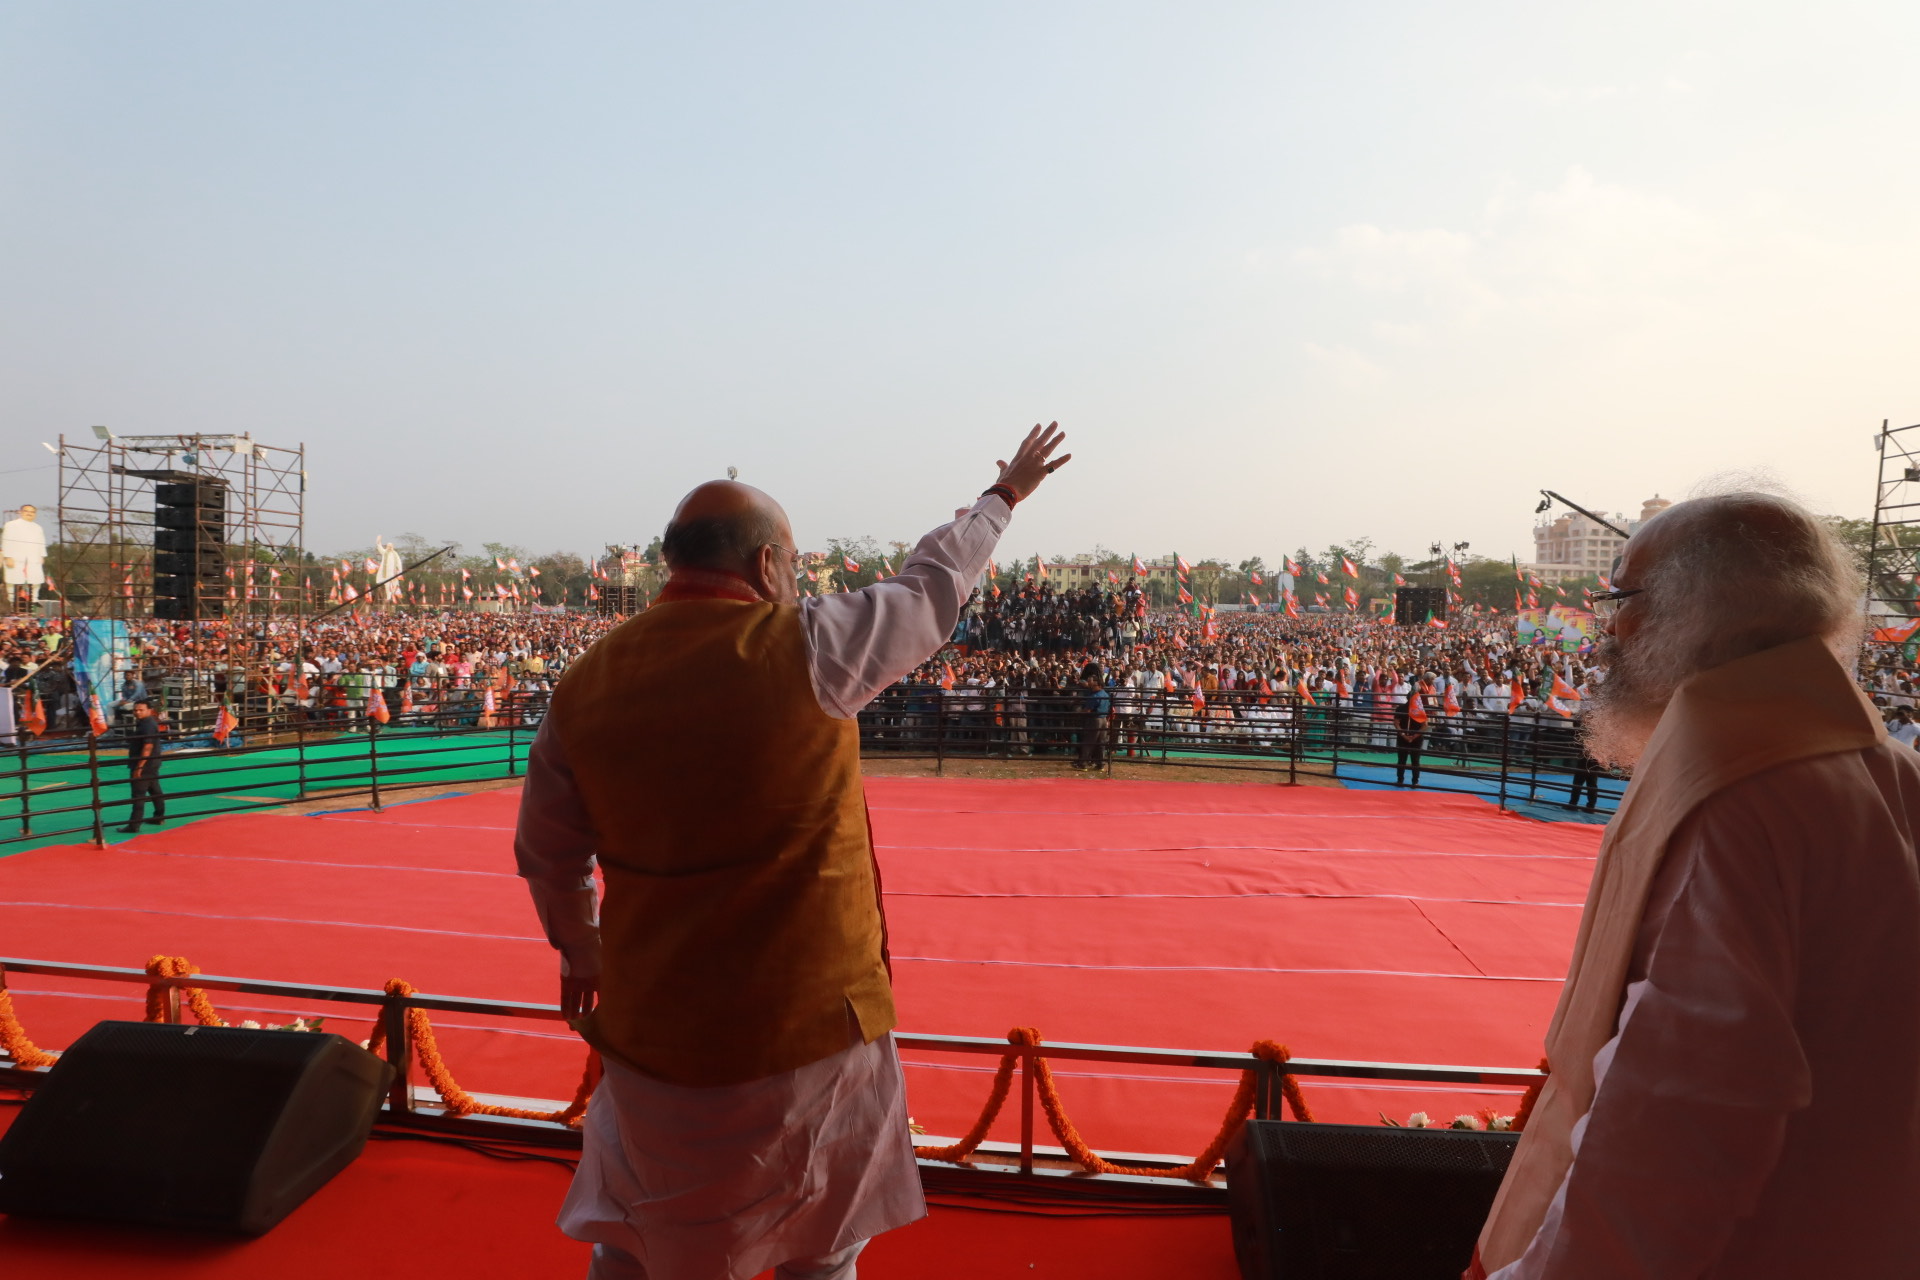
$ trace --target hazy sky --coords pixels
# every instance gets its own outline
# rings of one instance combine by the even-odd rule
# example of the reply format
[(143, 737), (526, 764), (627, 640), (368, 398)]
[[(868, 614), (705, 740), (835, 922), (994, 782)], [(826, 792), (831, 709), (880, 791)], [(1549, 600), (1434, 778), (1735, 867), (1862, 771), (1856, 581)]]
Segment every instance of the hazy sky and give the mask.
[(837, 535), (912, 538), (978, 493), (1026, 426), (1059, 419), (1077, 459), (1017, 516), (1002, 556), (1089, 548), (1245, 557), (1356, 536), (1412, 552), (1438, 537), (1523, 556), (1540, 486), (1616, 510), (1730, 467), (1767, 467), (1826, 511), (1866, 513), (1879, 420), (1920, 421), (1920, 7), (1909, 3), (1046, 4), (104, 3), (0, 3), (0, 506), (55, 498), (44, 441), (103, 422), (123, 434), (240, 430), (310, 450), (308, 545), (324, 551), (401, 533), (579, 551), (656, 534), (679, 493), (730, 465), (786, 502), (803, 546)]

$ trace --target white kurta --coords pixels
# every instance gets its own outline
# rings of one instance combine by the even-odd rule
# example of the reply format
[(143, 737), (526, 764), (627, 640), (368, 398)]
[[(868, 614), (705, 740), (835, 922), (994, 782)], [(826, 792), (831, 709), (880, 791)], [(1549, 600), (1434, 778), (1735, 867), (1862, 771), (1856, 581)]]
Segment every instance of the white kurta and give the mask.
[(35, 521), (17, 518), (0, 525), (0, 560), (4, 560), (4, 581), (6, 585), (41, 585), (44, 581), (44, 562), (47, 546), (45, 528)]
[(1810, 758), (1755, 775), (1711, 797), (1676, 835), (1653, 887), (1639, 935), (1618, 1034), (1596, 1056), (1595, 1101), (1573, 1130), (1574, 1161), (1527, 1252), (1492, 1280), (1893, 1280), (1920, 1275), (1912, 1228), (1920, 1203), (1920, 762), (1910, 748), (1890, 743), (1870, 750)]
[[(925, 1215), (907, 1122), (904, 1081), (890, 1034), (865, 1044), (850, 1025), (848, 1050), (790, 1072), (729, 1087), (693, 1088), (664, 1083), (611, 1060), (587, 1114), (582, 1162), (559, 1219), (569, 1236), (615, 1247), (641, 1261), (649, 1280), (744, 1280), (786, 1260), (818, 1258)], [(801, 614), (816, 698), (827, 714), (845, 719), (934, 653), (947, 637), (1011, 514), (1002, 499), (990, 496), (923, 538), (896, 576), (857, 591), (804, 599)], [(592, 878), (593, 834), (549, 713), (530, 750), (515, 851), (550, 942), (566, 956), (597, 956), (596, 902)]]

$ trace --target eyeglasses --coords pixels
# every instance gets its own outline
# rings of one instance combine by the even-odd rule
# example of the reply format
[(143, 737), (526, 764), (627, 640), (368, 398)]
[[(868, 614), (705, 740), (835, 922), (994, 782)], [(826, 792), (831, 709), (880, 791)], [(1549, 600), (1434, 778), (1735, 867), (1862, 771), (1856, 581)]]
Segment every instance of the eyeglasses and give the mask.
[(1601, 622), (1609, 622), (1618, 612), (1622, 604), (1626, 599), (1644, 592), (1645, 588), (1627, 588), (1600, 592), (1589, 592), (1587, 598), (1589, 606)]
[(797, 550), (785, 547), (776, 543), (763, 544), (769, 546), (779, 551), (785, 552), (789, 557), (795, 568), (796, 573), (798, 570), (798, 564), (799, 554)]

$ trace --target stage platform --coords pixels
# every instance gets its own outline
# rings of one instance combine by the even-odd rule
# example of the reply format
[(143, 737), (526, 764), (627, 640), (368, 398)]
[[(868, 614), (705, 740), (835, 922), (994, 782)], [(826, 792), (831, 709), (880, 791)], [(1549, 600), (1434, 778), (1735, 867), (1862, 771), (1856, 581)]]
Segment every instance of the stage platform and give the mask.
[[(1012, 781), (870, 778), (867, 786), (887, 897), (903, 1029), (995, 1037), (1024, 1024), (1050, 1040), (1237, 1051), (1270, 1037), (1309, 1057), (1521, 1067), (1534, 1065), (1566, 965), (1600, 830), (1509, 815), (1474, 797), (1312, 787), (1075, 779)], [(401, 976), (425, 992), (548, 1002), (554, 998), (554, 966), (511, 865), (514, 788), (366, 811), (218, 816), (99, 849), (49, 846), (0, 860), (0, 951), (41, 959), (138, 966), (154, 953), (184, 955), (208, 972), (369, 988)], [(351, 1238), (376, 1216), (369, 1199), (431, 1227), (403, 1268), (359, 1274), (507, 1274), (572, 1274), (579, 1255), (547, 1229), (565, 1172), (542, 1164), (493, 1164), (477, 1154), (385, 1143), (257, 1249), (288, 1280), (339, 1272), (279, 1243), (323, 1220)], [(863, 1276), (1232, 1275), (1224, 1218), (1044, 1220), (951, 1207), (875, 1249)], [(1101, 1150), (1190, 1155), (1214, 1132), (1233, 1085), (1230, 1075), (1071, 1065), (1057, 1071), (1066, 1106), (1087, 1141)], [(583, 1053), (564, 1028), (436, 1018), (445, 1057), (468, 1090), (564, 1099), (577, 1079)], [(1318, 1117), (1346, 1121), (1514, 1108), (1517, 1090), (1306, 1081)], [(140, 1017), (138, 990), (22, 975), (13, 985), (22, 1022), (43, 1045), (63, 1046), (100, 1017)], [(914, 1117), (934, 1136), (963, 1132), (986, 1096), (991, 1063), (915, 1054), (908, 1071)], [(313, 1012), (356, 1040), (368, 1029), (328, 1008), (237, 996), (220, 1004), (229, 1017), (274, 1021)], [(107, 1246), (57, 1229), (4, 1224), (0, 1251), (99, 1249)], [(183, 1246), (161, 1259), (194, 1275), (238, 1274), (205, 1246)], [(412, 1247), (386, 1223), (363, 1238), (373, 1257)], [(437, 1189), (405, 1190), (426, 1164), (470, 1170), (432, 1174)], [(65, 1267), (41, 1255), (43, 1273), (133, 1274)], [(1057, 1247), (1081, 1264), (1042, 1269)], [(963, 1249), (967, 1265), (941, 1270), (948, 1249)], [(452, 1227), (471, 1215), (471, 1241)], [(1014, 1137), (1010, 1115), (994, 1136)]]

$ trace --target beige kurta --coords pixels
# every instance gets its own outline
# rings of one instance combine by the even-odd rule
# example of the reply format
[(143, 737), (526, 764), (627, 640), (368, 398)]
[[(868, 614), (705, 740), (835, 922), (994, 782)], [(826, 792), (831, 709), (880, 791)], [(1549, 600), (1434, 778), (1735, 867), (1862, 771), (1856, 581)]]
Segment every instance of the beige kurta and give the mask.
[(1889, 1204), (1920, 1200), (1915, 1158), (1920, 1132), (1920, 892), (1915, 840), (1920, 827), (1920, 758), (1888, 743), (1875, 715), (1822, 644), (1805, 640), (1715, 668), (1684, 684), (1662, 721), (1603, 847), (1566, 990), (1547, 1041), (1554, 1070), (1481, 1241), (1488, 1271), (1519, 1260), (1500, 1280), (1616, 1276), (1890, 1276), (1920, 1274)]

